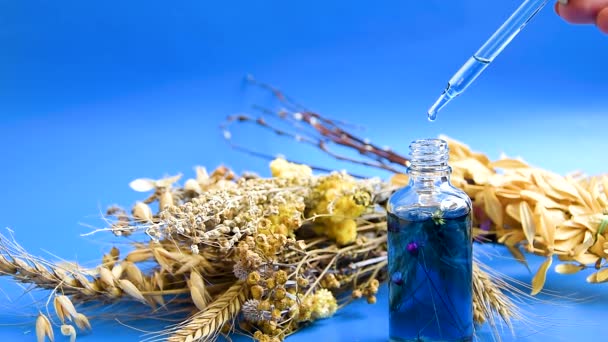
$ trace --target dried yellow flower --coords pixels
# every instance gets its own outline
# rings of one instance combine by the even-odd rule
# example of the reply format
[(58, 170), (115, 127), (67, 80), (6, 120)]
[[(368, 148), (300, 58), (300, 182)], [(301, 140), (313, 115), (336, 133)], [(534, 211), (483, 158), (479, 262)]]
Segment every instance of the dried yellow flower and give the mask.
[(298, 286), (303, 287), (308, 286), (309, 282), (306, 278), (300, 277), (299, 278), (298, 276), (297, 281)]
[(316, 319), (321, 318), (326, 318), (332, 316), (336, 311), (338, 307), (337, 302), (330, 290), (324, 289), (319, 289), (312, 297), (312, 317)]
[(276, 321), (278, 321), (280, 320), (282, 315), (280, 310), (276, 308), (271, 311), (271, 318)]
[(259, 302), (258, 309), (262, 311), (269, 311), (271, 306), (269, 301), (267, 300), (263, 300)]
[(252, 298), (260, 300), (258, 299), (261, 299), (263, 297), (264, 291), (263, 287), (259, 285), (253, 285), (250, 290)]
[(288, 277), (287, 273), (283, 270), (280, 270), (275, 273), (275, 279), (278, 285), (283, 285), (287, 282), (288, 278)]
[(247, 277), (247, 284), (251, 286), (256, 285), (257, 285), (260, 280), (260, 274), (256, 271), (252, 271), (254, 272), (249, 273)]
[(270, 167), (271, 171), (273, 177), (286, 178), (306, 178), (312, 176), (312, 169), (307, 165), (291, 163), (282, 158), (277, 158), (270, 163)]
[(286, 296), (286, 292), (285, 288), (281, 287), (277, 287), (274, 292), (274, 298), (277, 300), (281, 300), (285, 298)]

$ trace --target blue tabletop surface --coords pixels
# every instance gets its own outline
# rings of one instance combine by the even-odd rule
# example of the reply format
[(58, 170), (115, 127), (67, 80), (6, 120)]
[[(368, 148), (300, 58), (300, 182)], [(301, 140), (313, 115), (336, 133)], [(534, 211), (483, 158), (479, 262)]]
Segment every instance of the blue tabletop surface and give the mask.
[[(530, 164), (562, 174), (580, 170), (588, 174), (607, 173), (608, 84), (606, 74), (608, 38), (591, 25), (568, 26), (547, 6), (462, 96), (446, 107), (433, 124), (426, 121), (426, 111), (443, 89), (448, 79), (522, 0), (488, 1), (484, 0), (364, 1), (212, 1), (186, 0), (172, 3), (148, 1), (20, 1), (0, 1), (0, 231), (9, 227), (26, 250), (53, 260), (74, 260), (93, 267), (114, 243), (122, 247), (129, 241), (113, 239), (104, 234), (82, 237), (94, 227), (104, 226), (99, 214), (113, 203), (128, 207), (145, 196), (128, 188), (129, 181), (139, 177), (155, 178), (183, 173), (185, 179), (194, 176), (193, 166), (202, 165), (212, 169), (222, 164), (236, 170), (269, 175), (267, 160), (235, 151), (225, 141), (219, 126), (229, 115), (242, 112), (257, 116), (251, 104), (278, 108), (271, 95), (243, 85), (246, 73), (278, 86), (312, 110), (347, 123), (354, 134), (405, 154), (410, 141), (446, 134), (497, 160), (502, 153), (521, 157)], [(526, 307), (525, 321), (516, 324), (517, 338), (503, 331), (501, 340), (536, 341), (598, 340), (605, 336), (604, 320), (608, 297), (608, 287), (585, 283), (586, 272), (568, 277), (549, 272), (546, 288), (569, 298), (541, 297)], [(357, 302), (292, 336), (287, 341), (386, 341), (387, 301), (385, 286), (381, 288), (376, 305)], [(388, 178), (390, 173), (335, 160), (317, 149), (271, 133), (253, 125), (239, 125), (233, 129), (233, 141), (271, 155), (279, 155), (334, 170), (344, 169), (360, 175)], [(34, 315), (45, 306), (46, 293), (27, 291), (6, 277), (0, 277), (0, 341), (34, 341)], [(532, 275), (525, 267), (503, 257), (503, 247), (476, 246), (477, 253), (494, 268), (529, 285)], [(93, 320), (94, 332), (79, 337), (79, 341), (139, 341), (142, 333), (114, 322)], [(537, 270), (541, 260), (530, 256), (530, 269)], [(481, 341), (493, 340), (486, 329), (479, 332)], [(153, 330), (159, 326), (147, 324), (139, 328)]]

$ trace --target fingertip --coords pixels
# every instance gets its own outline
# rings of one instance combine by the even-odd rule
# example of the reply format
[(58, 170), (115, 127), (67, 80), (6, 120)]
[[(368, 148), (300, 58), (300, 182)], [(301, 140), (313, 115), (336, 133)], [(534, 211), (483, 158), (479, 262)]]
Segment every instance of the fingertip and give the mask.
[(606, 34), (608, 34), (608, 7), (604, 7), (598, 14), (596, 18), (596, 25), (600, 31)]
[(567, 22), (573, 24), (586, 24), (593, 23), (595, 18), (595, 14), (593, 10), (579, 2), (575, 2), (569, 3), (565, 5), (557, 1), (555, 5), (555, 10), (558, 15)]

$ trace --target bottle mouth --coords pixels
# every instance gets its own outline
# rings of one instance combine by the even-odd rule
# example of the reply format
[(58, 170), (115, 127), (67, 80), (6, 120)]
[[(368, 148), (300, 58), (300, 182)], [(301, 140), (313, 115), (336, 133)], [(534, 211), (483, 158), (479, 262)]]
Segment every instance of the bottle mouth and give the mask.
[(442, 139), (420, 139), (418, 140), (414, 140), (410, 145), (410, 169), (416, 171), (449, 171), (448, 161), (449, 159), (449, 147), (447, 142)]

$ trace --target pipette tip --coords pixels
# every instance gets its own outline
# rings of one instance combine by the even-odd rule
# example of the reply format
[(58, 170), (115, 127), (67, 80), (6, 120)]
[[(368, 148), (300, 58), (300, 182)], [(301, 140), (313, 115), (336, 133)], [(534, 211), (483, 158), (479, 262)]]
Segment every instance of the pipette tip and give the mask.
[(444, 92), (429, 109), (427, 112), (429, 122), (430, 121), (434, 121), (436, 118), (437, 114), (451, 99), (451, 98), (447, 92)]

